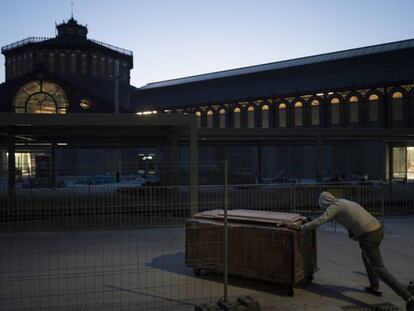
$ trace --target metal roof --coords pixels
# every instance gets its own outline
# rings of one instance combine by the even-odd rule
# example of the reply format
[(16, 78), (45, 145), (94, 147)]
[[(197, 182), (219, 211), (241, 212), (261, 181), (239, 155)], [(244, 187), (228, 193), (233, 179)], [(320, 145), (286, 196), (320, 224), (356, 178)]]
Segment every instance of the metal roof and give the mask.
[(200, 82), (210, 80), (257, 73), (307, 65), (332, 61), (337, 60), (353, 58), (368, 55), (383, 53), (411, 48), (414, 48), (414, 39), (406, 40), (369, 46), (334, 52), (299, 58), (258, 65), (251, 66), (204, 74), (181, 78), (150, 83), (140, 88), (140, 90), (154, 89), (184, 84)]

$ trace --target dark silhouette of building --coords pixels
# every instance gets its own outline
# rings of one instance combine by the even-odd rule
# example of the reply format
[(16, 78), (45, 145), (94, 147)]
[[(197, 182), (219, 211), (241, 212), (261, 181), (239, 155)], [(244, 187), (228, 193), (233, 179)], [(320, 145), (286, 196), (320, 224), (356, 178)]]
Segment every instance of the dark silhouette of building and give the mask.
[(47, 38), (31, 37), (3, 47), (1, 52), (5, 55), (6, 82), (0, 85), (0, 90), (2, 101), (0, 112), (33, 113), (101, 112), (114, 113), (116, 108), (114, 104), (119, 103), (119, 112), (129, 112), (129, 92), (134, 88), (130, 86), (130, 71), (133, 67), (133, 52), (87, 38), (87, 27), (79, 24), (73, 17), (66, 22), (56, 25), (57, 33), (56, 38)]
[[(231, 182), (277, 182), (330, 179), (334, 180), (371, 179), (414, 179), (414, 69), (414, 40), (407, 40), (242, 68), (152, 83), (138, 89), (130, 85), (130, 71), (133, 66), (132, 52), (87, 38), (87, 27), (79, 24), (73, 18), (56, 26), (58, 35), (54, 38), (30, 38), (2, 47), (6, 66), (6, 82), (0, 85), (1, 112), (29, 113), (50, 113), (125, 112), (142, 114), (165, 113), (196, 114), (199, 130), (199, 160), (216, 161), (229, 160)], [(76, 163), (85, 163), (86, 159), (96, 161), (100, 156), (87, 155), (69, 158)], [(103, 162), (115, 162), (115, 156), (111, 156)], [(135, 162), (136, 155), (125, 157)]]
[(341, 175), (345, 180), (365, 178), (384, 179), (414, 179), (414, 143), (409, 135), (413, 132), (414, 120), (414, 40), (407, 40), (248, 67), (152, 83), (136, 90), (132, 96), (132, 102), (138, 111), (155, 110), (166, 113), (196, 114), (198, 118), (200, 150), (200, 158), (209, 160), (222, 159), (225, 154), (230, 161), (230, 167), (233, 174), (248, 175), (251, 180), (263, 178), (276, 180), (336, 178)]

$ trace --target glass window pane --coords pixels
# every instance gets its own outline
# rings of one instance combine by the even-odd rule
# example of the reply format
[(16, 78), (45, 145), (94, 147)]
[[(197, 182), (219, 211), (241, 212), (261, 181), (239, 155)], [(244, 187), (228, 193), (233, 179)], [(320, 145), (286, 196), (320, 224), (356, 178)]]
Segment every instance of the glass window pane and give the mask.
[(248, 128), (254, 128), (255, 126), (254, 122), (255, 120), (255, 111), (254, 107), (250, 106), (248, 109)]
[(378, 122), (379, 120), (379, 99), (377, 95), (371, 95), (369, 98), (369, 121), (372, 122)]
[(262, 108), (262, 127), (264, 128), (268, 128), (269, 126), (269, 107), (268, 105), (264, 105)]
[(393, 120), (402, 120), (403, 118), (403, 97), (401, 92), (395, 92), (392, 97), (392, 116)]
[(340, 112), (339, 107), (340, 109), (339, 103), (340, 105), (339, 99), (335, 98), (334, 97), (331, 101), (331, 106), (330, 104), (331, 112), (331, 123), (334, 124), (339, 124), (340, 122)]
[(393, 169), (393, 178), (396, 179), (404, 179), (406, 178), (407, 168), (407, 159), (406, 148), (404, 147), (395, 147), (392, 149)]
[(359, 121), (359, 104), (358, 97), (356, 96), (351, 96), (349, 103), (350, 123), (358, 123)]
[(240, 109), (241, 108), (235, 108), (234, 111), (234, 127), (236, 128), (240, 128), (241, 126)]

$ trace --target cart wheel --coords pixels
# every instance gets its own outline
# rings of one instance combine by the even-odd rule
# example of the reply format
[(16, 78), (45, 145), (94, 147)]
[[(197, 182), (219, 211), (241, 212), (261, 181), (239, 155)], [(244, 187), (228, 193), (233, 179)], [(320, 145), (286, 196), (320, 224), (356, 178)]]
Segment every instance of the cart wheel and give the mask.
[(202, 270), (199, 268), (193, 268), (193, 274), (196, 276), (200, 276), (202, 274)]
[(286, 288), (286, 292), (289, 297), (293, 297), (294, 295), (294, 287), (292, 286), (287, 286)]

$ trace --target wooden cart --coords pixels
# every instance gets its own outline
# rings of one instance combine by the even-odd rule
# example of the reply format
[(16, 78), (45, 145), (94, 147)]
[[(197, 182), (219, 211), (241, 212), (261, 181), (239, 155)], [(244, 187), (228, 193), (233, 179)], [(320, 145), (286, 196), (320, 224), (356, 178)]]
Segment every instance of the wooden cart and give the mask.
[[(228, 241), (229, 275), (277, 283), (285, 286), (288, 294), (293, 296), (295, 287), (312, 281), (314, 273), (317, 269), (317, 250), (316, 231), (303, 232), (289, 229), (285, 226), (287, 222), (301, 222), (302, 218), (297, 214), (237, 210), (229, 211), (228, 222)], [(186, 222), (186, 247), (185, 262), (187, 266), (192, 267), (196, 275), (200, 274), (203, 270), (223, 272), (223, 257), (224, 248), (223, 244), (224, 232), (223, 212), (218, 210), (198, 214)]]

